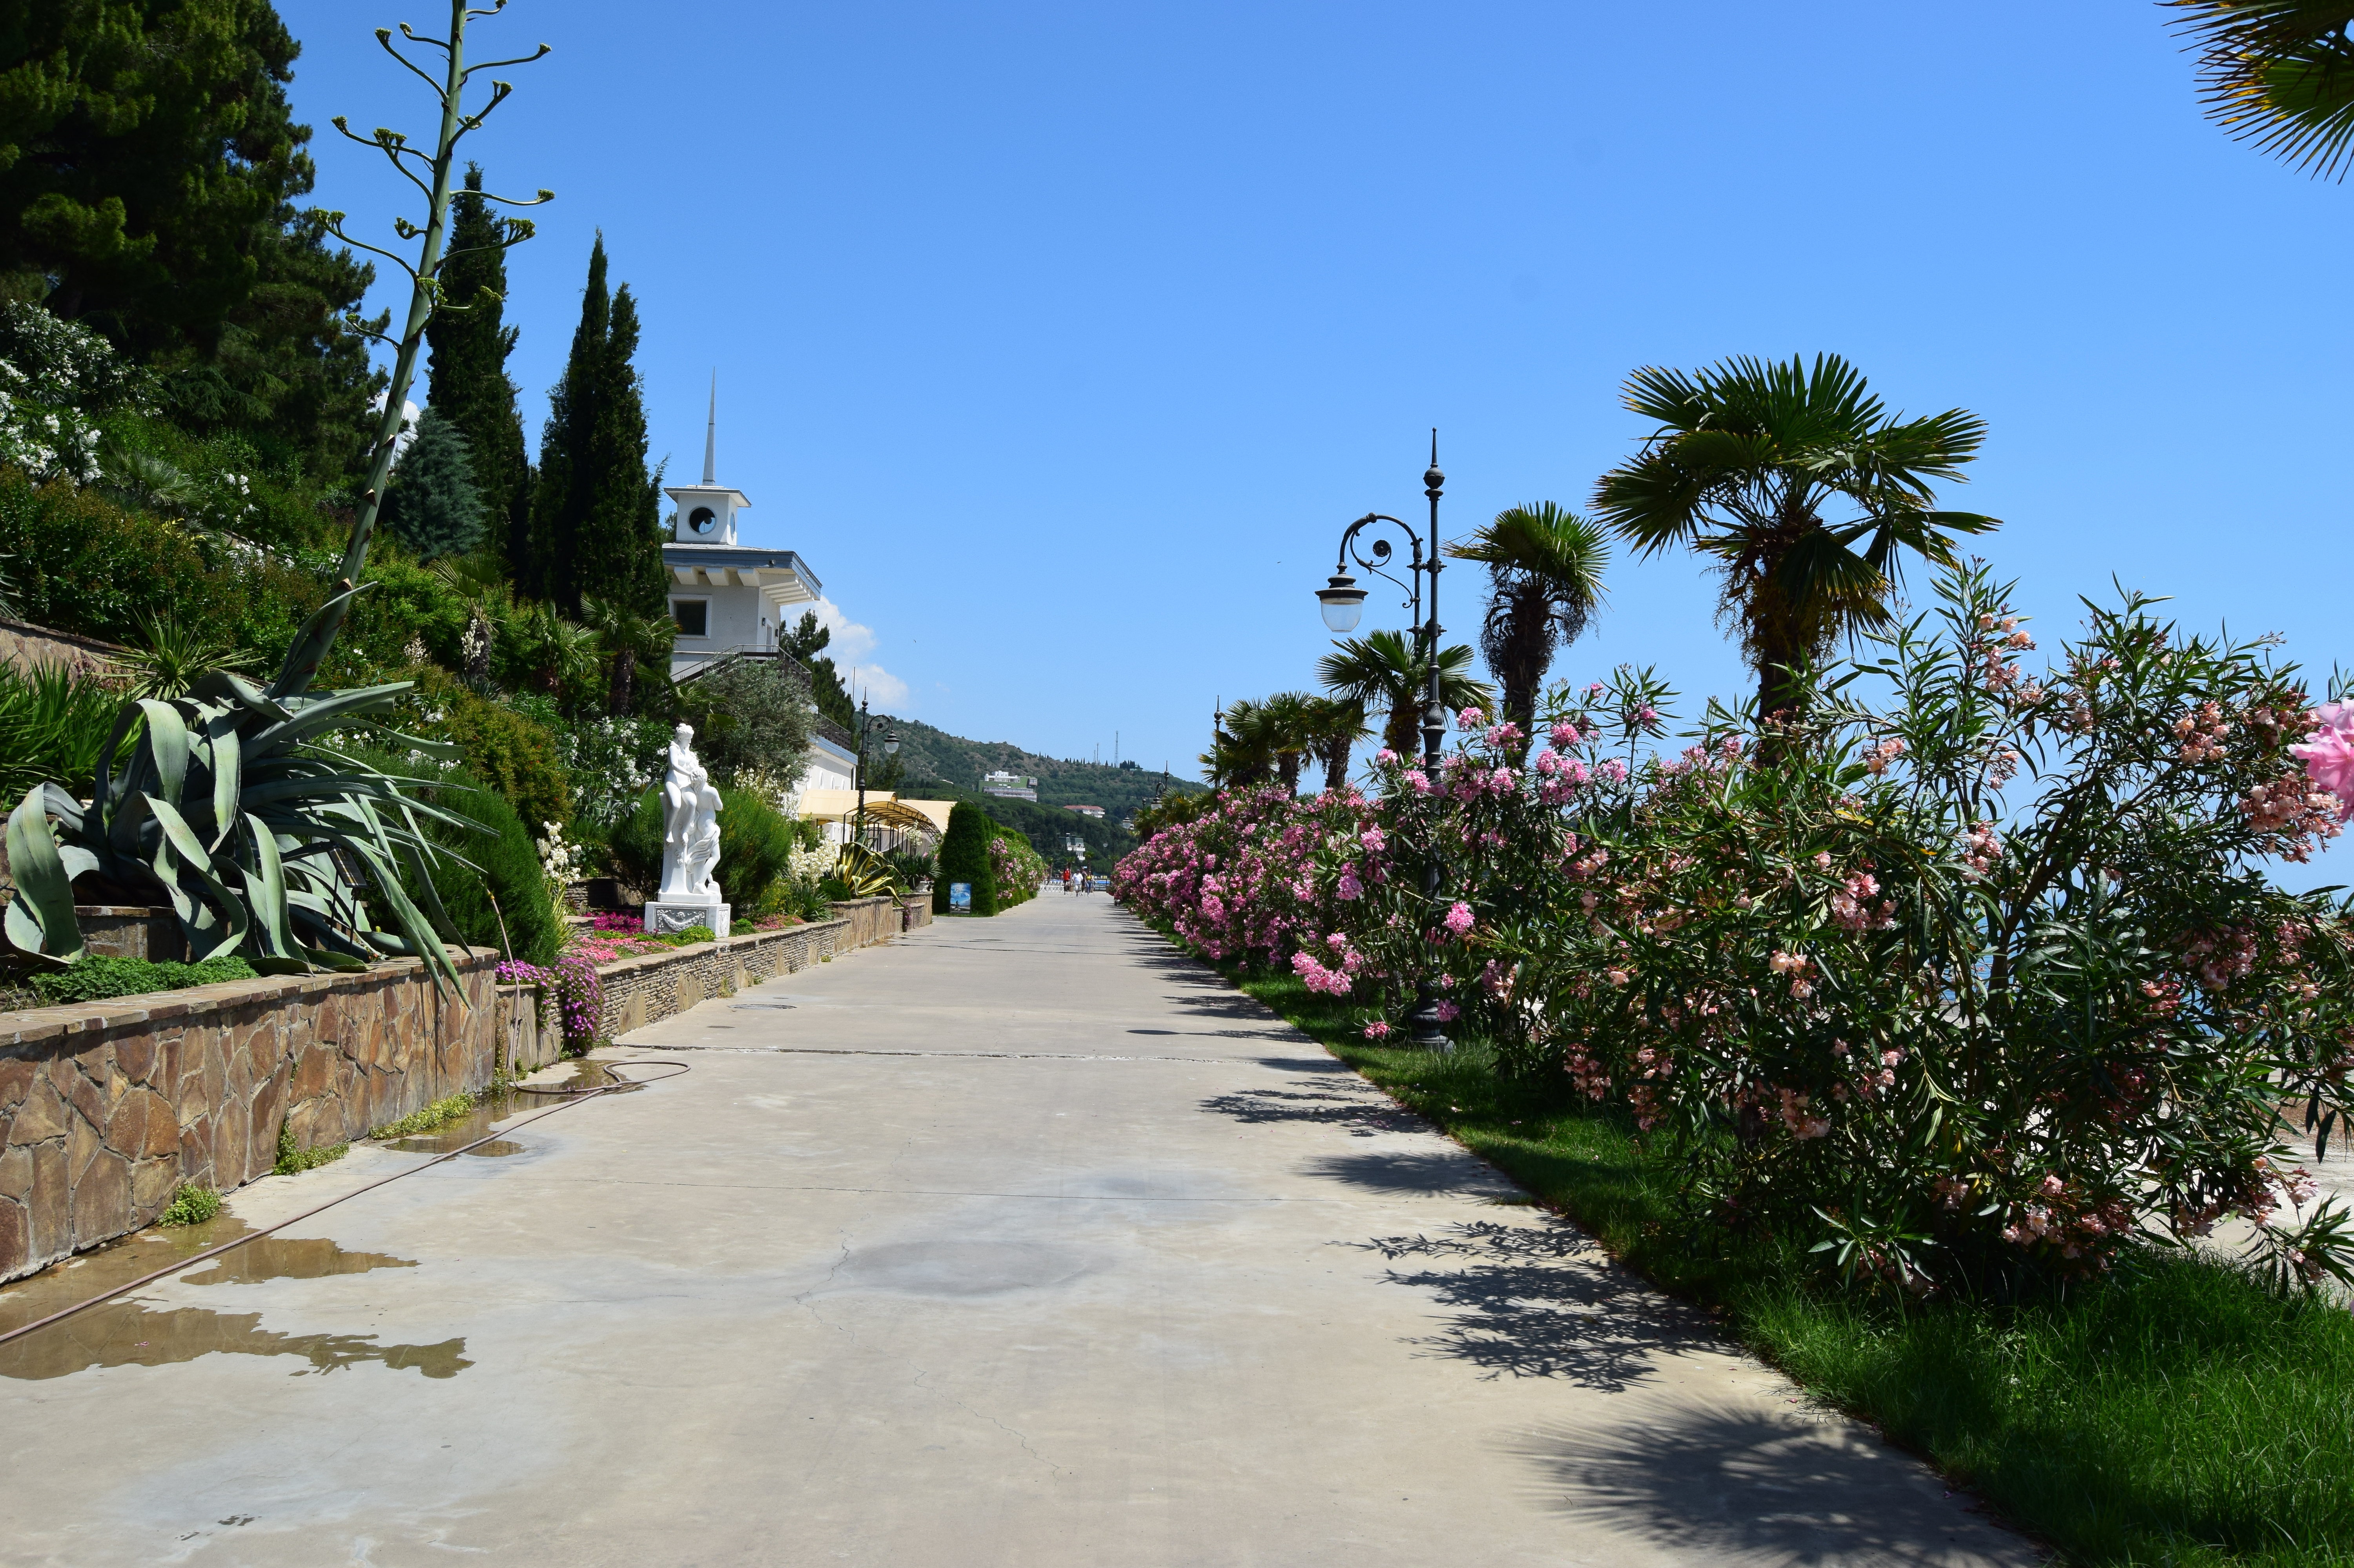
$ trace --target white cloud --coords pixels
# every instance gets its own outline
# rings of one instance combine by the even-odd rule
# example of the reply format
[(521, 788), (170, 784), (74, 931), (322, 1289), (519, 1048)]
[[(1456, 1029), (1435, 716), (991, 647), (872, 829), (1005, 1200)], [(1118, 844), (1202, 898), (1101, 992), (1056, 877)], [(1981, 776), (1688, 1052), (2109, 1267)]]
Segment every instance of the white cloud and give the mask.
[(909, 692), (907, 683), (875, 664), (854, 664), (842, 667), (845, 683), (851, 686), (854, 695), (867, 695), (876, 708), (905, 713)]
[(832, 635), (825, 652), (840, 666), (863, 658), (874, 650), (876, 640), (873, 629), (851, 620), (831, 599), (821, 597), (812, 607), (820, 622)]
[(811, 608), (832, 636), (824, 653), (832, 660), (852, 693), (854, 702), (864, 694), (878, 707), (904, 713), (910, 694), (907, 683), (877, 664), (864, 662), (876, 646), (877, 637), (871, 628), (852, 620), (831, 600), (821, 597)]

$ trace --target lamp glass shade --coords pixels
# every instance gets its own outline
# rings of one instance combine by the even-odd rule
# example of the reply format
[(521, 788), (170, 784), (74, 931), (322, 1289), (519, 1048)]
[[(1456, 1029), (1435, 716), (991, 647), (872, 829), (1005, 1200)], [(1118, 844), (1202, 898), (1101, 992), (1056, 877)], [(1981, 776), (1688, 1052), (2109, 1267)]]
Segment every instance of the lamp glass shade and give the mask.
[(1356, 587), (1353, 577), (1344, 574), (1337, 573), (1331, 577), (1329, 586), (1317, 593), (1324, 623), (1332, 631), (1342, 635), (1354, 630), (1361, 618), (1365, 591)]
[(896, 733), (893, 732), (887, 735), (885, 741), (885, 748), (886, 755), (896, 755), (900, 747), (900, 740)]

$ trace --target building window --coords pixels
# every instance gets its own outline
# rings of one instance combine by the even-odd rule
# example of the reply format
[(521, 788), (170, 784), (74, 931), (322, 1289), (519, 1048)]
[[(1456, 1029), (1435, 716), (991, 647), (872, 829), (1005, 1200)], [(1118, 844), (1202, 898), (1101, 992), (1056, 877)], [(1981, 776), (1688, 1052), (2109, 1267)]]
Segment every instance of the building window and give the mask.
[(673, 617), (679, 636), (700, 638), (707, 636), (707, 621), (708, 601), (701, 599), (673, 599), (672, 604)]

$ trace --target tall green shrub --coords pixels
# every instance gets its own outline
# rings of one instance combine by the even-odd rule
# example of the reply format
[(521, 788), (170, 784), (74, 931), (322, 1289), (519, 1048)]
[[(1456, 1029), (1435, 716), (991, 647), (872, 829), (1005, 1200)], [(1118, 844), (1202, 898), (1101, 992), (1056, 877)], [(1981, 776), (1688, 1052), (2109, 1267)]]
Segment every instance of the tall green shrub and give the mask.
[(797, 837), (793, 824), (757, 792), (725, 788), (721, 790), (720, 855), (714, 875), (737, 917), (748, 917), (758, 911), (777, 880), (785, 874)]
[(555, 737), (548, 729), (510, 707), (482, 697), (439, 671), (419, 672), (418, 701), (425, 712), (427, 728), (461, 747), (470, 770), (505, 799), (537, 834), (545, 835), (546, 822), (568, 823), (571, 810), (568, 779)]
[[(565, 927), (542, 869), (533, 832), (504, 797), (467, 768), (454, 767), (440, 774), (434, 801), (490, 832), (477, 832), (440, 821), (427, 823), (429, 837), (471, 863), (461, 865), (445, 859), (437, 873), (435, 885), (459, 938), (469, 945), (496, 948), (524, 961), (542, 965), (554, 961)], [(386, 766), (403, 771), (397, 760), (387, 759)]]
[(998, 909), (997, 888), (990, 853), (990, 842), (1003, 832), (979, 807), (960, 801), (951, 809), (948, 829), (939, 850), (939, 870), (934, 891), (934, 912), (940, 915), (949, 912), (949, 884), (960, 882), (970, 884), (972, 915), (994, 915)]

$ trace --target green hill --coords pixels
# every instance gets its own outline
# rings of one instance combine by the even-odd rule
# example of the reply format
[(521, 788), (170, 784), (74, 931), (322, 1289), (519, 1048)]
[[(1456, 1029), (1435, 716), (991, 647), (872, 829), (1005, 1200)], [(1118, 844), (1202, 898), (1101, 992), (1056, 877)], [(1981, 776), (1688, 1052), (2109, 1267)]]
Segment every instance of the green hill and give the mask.
[[(918, 798), (970, 799), (983, 806), (997, 821), (1023, 832), (1053, 866), (1068, 861), (1064, 837), (1076, 832), (1087, 843), (1089, 866), (1105, 869), (1137, 842), (1120, 825), (1164, 789), (1163, 776), (1131, 764), (1115, 765), (1046, 757), (1009, 743), (973, 741), (907, 717), (888, 720), (900, 736), (898, 794)], [(994, 770), (1036, 779), (1036, 803), (981, 794), (982, 777)], [(1190, 779), (1172, 778), (1164, 787), (1177, 792), (1198, 792), (1205, 787)], [(1103, 807), (1101, 821), (1062, 808), (1076, 803)], [(869, 779), (879, 779), (870, 752)]]

